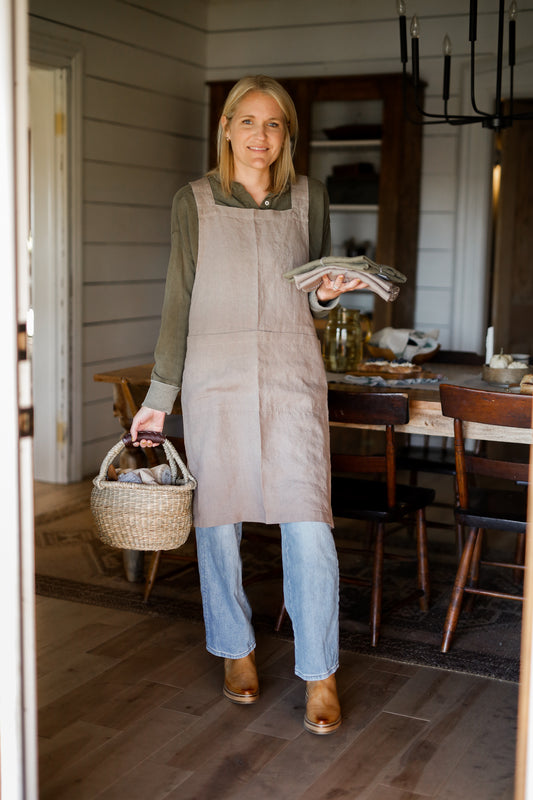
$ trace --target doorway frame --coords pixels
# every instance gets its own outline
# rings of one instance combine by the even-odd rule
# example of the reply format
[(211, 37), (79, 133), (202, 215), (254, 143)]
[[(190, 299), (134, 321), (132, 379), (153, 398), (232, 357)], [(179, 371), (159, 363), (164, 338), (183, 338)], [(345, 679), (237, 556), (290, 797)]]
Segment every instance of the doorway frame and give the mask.
[(37, 720), (34, 593), (34, 560), (31, 377), (26, 347), (26, 327), (29, 302), (28, 210), (27, 83), (28, 44), (27, 39), (27, 6), (25, 0), (0, 0), (0, 220), (3, 273), (3, 312), (0, 316), (0, 333), (4, 355), (4, 382), (0, 405), (3, 422), (3, 457), (9, 468), (5, 470), (0, 490), (4, 532), (2, 555), (3, 578), (0, 582), (0, 601), (6, 612), (2, 615), (0, 625), (3, 651), (0, 702), (1, 753), (0, 792), (12, 800), (31, 800), (38, 797), (37, 752)]
[[(52, 446), (56, 446), (60, 437), (62, 446), (66, 447), (66, 457), (57, 460), (54, 482), (67, 483), (82, 480), (82, 400), (83, 396), (82, 353), (82, 294), (83, 286), (82, 263), (83, 236), (82, 213), (82, 165), (83, 159), (82, 132), (83, 57), (79, 44), (60, 39), (33, 31), (30, 18), (29, 35), (29, 59), (32, 66), (67, 70), (67, 100), (66, 105), (68, 140), (68, 180), (66, 208), (57, 207), (58, 224), (68, 231), (67, 258), (57, 260), (56, 286), (62, 287), (56, 298), (55, 318), (59, 320), (58, 330), (69, 331), (66, 342), (54, 352), (53, 379), (57, 387), (58, 407), (62, 409), (66, 430), (54, 424), (51, 428)], [(62, 380), (62, 376), (68, 376), (68, 380)]]

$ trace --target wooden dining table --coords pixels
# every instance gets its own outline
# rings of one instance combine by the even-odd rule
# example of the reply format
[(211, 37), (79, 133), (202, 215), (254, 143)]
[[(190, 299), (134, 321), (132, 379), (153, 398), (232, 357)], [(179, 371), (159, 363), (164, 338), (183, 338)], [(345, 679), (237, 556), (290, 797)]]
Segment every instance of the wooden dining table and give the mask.
[[(509, 391), (508, 387), (490, 385), (482, 380), (481, 367), (462, 364), (442, 364), (431, 362), (431, 375), (439, 376), (430, 383), (377, 386), (361, 385), (351, 382), (350, 375), (327, 373), (328, 385), (334, 389), (348, 392), (406, 392), (409, 398), (409, 424), (395, 427), (398, 432), (434, 437), (453, 438), (453, 420), (443, 416), (440, 401), (439, 384), (445, 382), (474, 388)], [(120, 422), (125, 431), (129, 430), (133, 416), (141, 405), (148, 389), (153, 365), (149, 363), (96, 373), (93, 380), (110, 384), (113, 390), (113, 412)], [(525, 429), (517, 429), (466, 423), (465, 433), (469, 438), (531, 445), (533, 441), (533, 431)], [(166, 418), (165, 432), (183, 454), (183, 434), (181, 426), (181, 409), (178, 395), (172, 414)], [(125, 574), (129, 581), (139, 580), (143, 573), (143, 552), (129, 550), (123, 552)], [(344, 423), (331, 423), (332, 435), (341, 436), (349, 449), (352, 432), (345, 429), (354, 428), (373, 430), (373, 425), (357, 426)], [(158, 554), (154, 554), (148, 573), (145, 591), (145, 599), (149, 595), (158, 567)], [(191, 557), (182, 556), (178, 553), (166, 556), (189, 562)], [(148, 451), (145, 455), (150, 460), (156, 456)]]
[[(406, 392), (409, 397), (409, 421), (407, 425), (397, 427), (398, 432), (421, 435), (453, 438), (453, 420), (442, 415), (439, 390), (439, 382), (499, 391), (512, 391), (509, 387), (490, 384), (482, 380), (482, 367), (462, 364), (439, 364), (436, 360), (428, 365), (426, 372), (437, 377), (432, 383), (406, 383), (371, 386), (350, 382), (350, 375), (328, 373), (328, 386), (348, 392), (372, 391), (381, 392)], [(113, 388), (113, 412), (125, 430), (129, 430), (132, 418), (142, 403), (150, 382), (152, 364), (143, 364), (94, 374), (94, 380), (111, 384)], [(466, 423), (466, 437), (487, 440), (531, 444), (533, 440), (532, 430), (517, 429)], [(181, 413), (178, 397), (173, 410), (177, 416)], [(335, 426), (354, 427), (341, 423), (331, 423)]]

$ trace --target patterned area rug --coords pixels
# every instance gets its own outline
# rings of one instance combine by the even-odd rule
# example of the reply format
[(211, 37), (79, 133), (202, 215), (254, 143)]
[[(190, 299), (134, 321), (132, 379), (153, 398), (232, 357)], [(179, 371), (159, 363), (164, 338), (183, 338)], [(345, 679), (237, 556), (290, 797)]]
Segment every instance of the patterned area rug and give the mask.
[[(430, 572), (432, 596), (430, 611), (422, 614), (416, 601), (403, 604), (396, 602), (416, 586), (415, 542), (404, 529), (390, 536), (388, 549), (397, 554), (411, 557), (409, 561), (385, 560), (384, 603), (380, 641), (376, 649), (368, 642), (369, 588), (341, 583), (340, 611), (341, 648), (382, 658), (480, 675), (513, 682), (519, 680), (520, 638), (522, 603), (477, 597), (470, 611), (462, 611), (450, 653), (440, 653), (442, 629), (455, 571), (453, 533), (434, 535), (430, 529)], [(36, 590), (38, 594), (146, 614), (203, 621), (197, 569), (195, 562), (179, 562), (162, 558), (154, 588), (148, 601), (143, 601), (144, 581), (130, 582), (125, 577), (122, 551), (108, 547), (96, 537), (88, 504), (79, 503), (36, 517)], [(244, 576), (256, 628), (272, 632), (282, 602), (281, 559), (278, 528), (249, 524), (245, 529), (242, 548)], [(340, 552), (341, 573), (365, 582), (371, 574), (371, 561), (367, 555), (352, 556), (342, 552), (342, 546), (354, 533), (353, 523), (340, 522), (336, 531)], [(512, 574), (502, 576), (500, 569), (492, 578), (494, 587), (518, 593), (519, 587), (513, 583)], [(178, 554), (195, 558), (194, 538), (192, 534)], [(279, 635), (285, 638), (293, 636), (290, 621), (286, 617)], [(364, 543), (363, 529), (358, 532), (358, 544)], [(146, 554), (144, 568), (147, 572), (150, 554)]]

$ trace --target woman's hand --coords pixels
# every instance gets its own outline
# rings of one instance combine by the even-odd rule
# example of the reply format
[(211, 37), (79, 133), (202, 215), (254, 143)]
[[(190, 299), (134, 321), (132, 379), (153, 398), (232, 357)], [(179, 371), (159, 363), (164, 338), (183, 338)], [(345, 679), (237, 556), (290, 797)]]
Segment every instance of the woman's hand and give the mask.
[(344, 293), (358, 289), (368, 288), (368, 284), (357, 278), (353, 279), (352, 281), (344, 282), (344, 274), (332, 277), (328, 276), (324, 276), (321, 283), (316, 292), (318, 300), (322, 302), (327, 302), (334, 299)]
[(130, 430), (133, 446), (149, 447), (156, 446), (148, 440), (144, 439), (137, 441), (138, 430), (163, 432), (165, 417), (165, 412), (145, 407), (141, 407), (134, 417)]

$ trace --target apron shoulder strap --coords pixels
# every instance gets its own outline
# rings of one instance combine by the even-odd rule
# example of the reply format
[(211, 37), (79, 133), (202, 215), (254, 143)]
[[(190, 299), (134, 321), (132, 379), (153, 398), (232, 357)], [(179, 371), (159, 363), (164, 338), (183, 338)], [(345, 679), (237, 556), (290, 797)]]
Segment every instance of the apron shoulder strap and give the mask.
[(306, 176), (298, 175), (295, 183), (291, 185), (291, 202), (292, 208), (300, 210), (307, 215), (309, 204), (309, 200), (308, 181)]
[(211, 188), (210, 183), (207, 177), (204, 177), (190, 183), (194, 195), (198, 206), (215, 205), (213, 194)]

